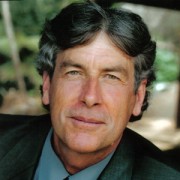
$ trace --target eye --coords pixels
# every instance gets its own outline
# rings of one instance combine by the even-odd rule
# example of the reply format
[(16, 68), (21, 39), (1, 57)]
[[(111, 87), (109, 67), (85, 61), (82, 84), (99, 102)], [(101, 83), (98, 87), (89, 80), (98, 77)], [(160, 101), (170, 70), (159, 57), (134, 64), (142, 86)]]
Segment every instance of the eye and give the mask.
[(114, 75), (110, 74), (106, 74), (105, 77), (109, 79), (116, 80), (120, 80), (120, 78)]
[(80, 72), (75, 70), (70, 71), (66, 72), (67, 75), (80, 75)]

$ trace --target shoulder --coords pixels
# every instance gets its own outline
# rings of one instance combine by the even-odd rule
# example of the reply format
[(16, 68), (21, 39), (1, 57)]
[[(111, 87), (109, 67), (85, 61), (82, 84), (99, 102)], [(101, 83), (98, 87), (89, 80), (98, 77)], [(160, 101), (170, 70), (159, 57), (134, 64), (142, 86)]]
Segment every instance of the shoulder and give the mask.
[(136, 159), (136, 162), (133, 169), (133, 178), (138, 180), (139, 179), (143, 178), (141, 177), (146, 177), (147, 180), (157, 180), (161, 179), (166, 180), (178, 180), (180, 177), (180, 172), (179, 172), (166, 164), (165, 163), (153, 158), (148, 156), (144, 156), (144, 157), (140, 159)]
[(157, 147), (151, 142), (143, 137), (137, 133), (129, 129), (126, 129), (125, 134), (125, 138), (127, 138), (130, 144), (131, 141), (134, 155), (134, 162), (133, 171), (135, 179), (140, 179), (145, 176), (147, 180), (163, 179), (166, 180), (175, 180), (180, 178), (180, 172), (177, 171), (171, 167), (170, 167), (166, 161), (166, 158), (161, 150)]
[(1, 124), (0, 128), (4, 127), (8, 127), (8, 125), (19, 125), (33, 123), (33, 122), (37, 123), (43, 121), (45, 122), (50, 119), (50, 118), (49, 114), (41, 115), (37, 116), (25, 115), (20, 115), (4, 114), (0, 114), (0, 126)]
[(154, 158), (158, 158), (160, 160), (162, 156), (160, 155), (162, 155), (162, 151), (156, 146), (151, 142), (139, 134), (132, 130), (127, 128), (124, 133), (123, 137), (127, 143), (128, 142), (132, 144), (131, 145), (133, 149), (133, 150), (137, 156), (143, 156), (141, 155), (149, 156)]
[(25, 128), (26, 129), (31, 129), (31, 127), (42, 126), (42, 128), (50, 125), (50, 117), (47, 113), (47, 115), (34, 116), (26, 115), (16, 115), (4, 114), (0, 114), (0, 134), (9, 132), (10, 131), (14, 131), (16, 130)]
[(27, 175), (27, 177), (32, 175), (37, 164), (39, 159), (44, 142), (51, 126), (50, 119), (49, 115), (36, 116), (18, 115), (12, 115), (0, 114), (0, 171), (0, 179), (13, 179), (16, 177), (20, 177), (20, 175)]
[(51, 125), (50, 124), (50, 116), (48, 115), (35, 116), (21, 115), (16, 115), (0, 114), (0, 143), (2, 148), (6, 149), (9, 147), (14, 145), (21, 140), (31, 136), (32, 138), (38, 136), (44, 136), (49, 130)]

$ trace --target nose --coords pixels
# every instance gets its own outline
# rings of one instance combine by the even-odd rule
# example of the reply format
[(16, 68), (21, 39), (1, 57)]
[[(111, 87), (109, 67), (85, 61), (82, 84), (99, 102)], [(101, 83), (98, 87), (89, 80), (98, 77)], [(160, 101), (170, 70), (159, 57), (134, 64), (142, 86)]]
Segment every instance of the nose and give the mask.
[(81, 100), (86, 106), (90, 108), (91, 107), (93, 107), (101, 104), (101, 91), (100, 86), (98, 80), (92, 79), (87, 79), (85, 83), (83, 87), (82, 86), (81, 96)]

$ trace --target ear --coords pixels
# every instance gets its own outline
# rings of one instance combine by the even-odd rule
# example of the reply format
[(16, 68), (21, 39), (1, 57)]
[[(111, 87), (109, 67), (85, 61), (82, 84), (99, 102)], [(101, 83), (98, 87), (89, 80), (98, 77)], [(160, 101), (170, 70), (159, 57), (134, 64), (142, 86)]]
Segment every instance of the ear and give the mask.
[(133, 111), (133, 114), (134, 116), (138, 116), (141, 112), (141, 108), (143, 104), (144, 98), (145, 98), (146, 88), (147, 81), (146, 79), (142, 81), (141, 81), (140, 85), (136, 93), (136, 97), (135, 104)]
[(44, 105), (48, 105), (49, 103), (49, 99), (50, 85), (50, 79), (49, 75), (45, 70), (43, 73), (42, 80), (43, 78), (42, 93), (42, 101)]

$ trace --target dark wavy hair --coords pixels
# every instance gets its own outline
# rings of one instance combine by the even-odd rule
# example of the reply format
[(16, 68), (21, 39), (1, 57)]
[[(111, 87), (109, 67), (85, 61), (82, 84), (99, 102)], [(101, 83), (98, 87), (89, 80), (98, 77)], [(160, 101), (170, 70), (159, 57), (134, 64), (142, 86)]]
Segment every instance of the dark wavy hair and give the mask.
[[(75, 3), (71, 4), (62, 10), (56, 17), (51, 20), (46, 20), (40, 41), (39, 46), (40, 51), (37, 60), (37, 69), (42, 76), (43, 71), (47, 71), (52, 78), (55, 66), (55, 61), (58, 53), (69, 48), (74, 47), (78, 45), (85, 45), (91, 42), (96, 36), (101, 31), (105, 32), (115, 45), (123, 51), (134, 59), (135, 77), (134, 91), (136, 93), (140, 84), (143, 79), (147, 79), (147, 86), (149, 87), (155, 79), (155, 75), (153, 66), (155, 58), (156, 50), (156, 43), (151, 40), (150, 34), (146, 25), (143, 21), (140, 16), (129, 11), (121, 9), (103, 8), (92, 2), (88, 1), (83, 3)], [(150, 94), (149, 89), (150, 88), (146, 88), (146, 93), (144, 101), (142, 107), (141, 111), (142, 113), (138, 116), (131, 116), (130, 121), (134, 121), (140, 119), (143, 113), (143, 111), (147, 109), (148, 105), (148, 99)]]

